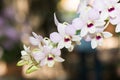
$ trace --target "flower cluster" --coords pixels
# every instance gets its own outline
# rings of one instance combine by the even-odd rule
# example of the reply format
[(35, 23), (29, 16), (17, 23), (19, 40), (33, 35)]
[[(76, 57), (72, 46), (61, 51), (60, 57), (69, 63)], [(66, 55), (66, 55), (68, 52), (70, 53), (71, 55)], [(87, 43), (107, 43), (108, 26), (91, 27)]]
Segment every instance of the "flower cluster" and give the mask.
[(63, 48), (67, 48), (69, 52), (73, 50), (75, 45), (81, 45), (80, 40), (83, 39), (86, 41), (91, 41), (91, 46), (94, 50), (97, 46), (101, 46), (104, 38), (108, 38), (113, 36), (112, 35), (110, 32), (105, 31), (105, 30), (109, 23), (116, 26), (115, 31), (116, 33), (120, 32), (120, 5), (119, 0), (95, 0), (91, 2), (91, 0), (81, 0), (80, 4), (79, 4), (77, 12), (79, 15), (80, 16), (74, 19), (73, 20), (71, 24), (67, 23), (68, 22), (60, 23), (57, 19), (55, 13), (54, 16), (54, 20), (57, 27), (58, 32), (54, 32), (50, 34), (49, 38), (45, 37), (44, 39), (41, 35), (37, 35), (36, 33), (32, 32), (33, 36), (32, 38), (31, 36), (29, 40), (33, 47), (35, 48), (26, 47), (24, 44), (24, 49), (25, 50), (21, 51), (22, 56), (22, 60), (19, 61), (17, 65), (20, 66), (27, 64), (28, 65), (32, 65), (28, 68), (27, 73), (28, 73), (32, 72), (36, 70), (40, 67), (47, 65), (49, 67), (53, 67), (56, 61), (57, 62), (63, 62), (64, 60), (65, 59), (61, 58), (61, 49)]

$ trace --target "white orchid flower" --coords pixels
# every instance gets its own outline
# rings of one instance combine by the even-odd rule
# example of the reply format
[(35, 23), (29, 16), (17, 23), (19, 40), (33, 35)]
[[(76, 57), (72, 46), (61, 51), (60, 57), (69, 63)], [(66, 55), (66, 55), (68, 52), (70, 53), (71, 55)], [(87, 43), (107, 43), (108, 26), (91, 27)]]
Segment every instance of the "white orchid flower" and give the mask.
[(75, 35), (75, 30), (72, 26), (71, 28), (69, 24), (63, 24), (59, 23), (55, 15), (54, 14), (55, 23), (57, 27), (58, 31), (59, 32), (54, 32), (50, 34), (50, 38), (54, 43), (58, 43), (58, 48), (61, 49), (64, 47), (68, 49), (70, 51), (72, 51), (74, 47), (74, 45), (72, 45), (73, 40), (74, 42), (78, 42), (79, 40), (79, 43), (81, 38), (80, 37)]
[(40, 35), (35, 34), (37, 33), (32, 32), (33, 35), (34, 36), (29, 38), (31, 44), (37, 46), (41, 47), (41, 42), (43, 39), (44, 38)]
[(112, 34), (109, 32), (102, 32), (100, 33), (96, 33), (95, 37), (91, 40), (91, 45), (94, 50), (97, 46), (101, 46), (103, 42), (103, 39), (106, 38), (112, 37)]
[(42, 57), (42, 59), (40, 63), (40, 66), (44, 66), (47, 65), (49, 67), (53, 67), (56, 61), (57, 62), (63, 62), (64, 60), (64, 59), (60, 57), (61, 53), (60, 49), (56, 48), (54, 48), (52, 49), (47, 46), (44, 46), (43, 53), (44, 53)]

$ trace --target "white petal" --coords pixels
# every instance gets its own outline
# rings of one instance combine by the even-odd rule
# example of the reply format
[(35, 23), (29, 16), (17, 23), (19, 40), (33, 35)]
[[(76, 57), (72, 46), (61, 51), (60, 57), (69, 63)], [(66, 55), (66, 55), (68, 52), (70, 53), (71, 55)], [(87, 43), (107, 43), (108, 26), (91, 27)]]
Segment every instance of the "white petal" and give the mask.
[(40, 41), (33, 37), (30, 37), (29, 40), (32, 45), (39, 45)]
[(44, 58), (45, 58), (45, 54), (40, 51), (34, 51), (32, 54), (32, 55), (37, 62), (38, 62)]
[(70, 25), (66, 27), (65, 30), (66, 34), (71, 35), (77, 34), (76, 33), (76, 31), (72, 25)]
[(81, 37), (76, 35), (75, 35), (73, 36), (72, 37), (72, 41), (80, 41), (81, 39)]
[(58, 26), (59, 22), (56, 17), (56, 14), (54, 12), (54, 21), (56, 25), (57, 26)]
[(47, 63), (47, 59), (46, 58), (42, 60), (41, 59), (40, 66), (45, 66)]
[(59, 62), (63, 62), (64, 60), (64, 59), (58, 56), (56, 56), (55, 59), (55, 61)]
[(53, 43), (58, 43), (62, 38), (59, 33), (55, 32), (54, 32), (50, 34), (50, 37), (51, 41), (55, 42)]
[(103, 38), (100, 38), (102, 39), (98, 40), (98, 45), (101, 46), (102, 46), (103, 42)]
[(109, 32), (102, 32), (103, 36), (106, 38), (112, 37), (112, 34)]
[(26, 51), (22, 50), (24, 51), (21, 51), (21, 55), (24, 56), (24, 55), (28, 55)]
[(84, 21), (83, 22), (80, 18), (76, 18), (72, 21), (72, 25), (76, 30), (80, 30), (84, 25), (85, 24)]
[(61, 49), (65, 46), (65, 45), (64, 41), (60, 41), (58, 44), (58, 48)]
[(109, 16), (108, 12), (106, 11), (102, 11), (100, 17), (101, 20), (106, 20)]
[(51, 53), (55, 55), (56, 57), (56, 55), (59, 56), (61, 55), (61, 50), (57, 48), (53, 48), (55, 49), (52, 49)]
[(95, 49), (97, 46), (97, 41), (94, 39), (91, 40), (91, 45), (92, 49)]
[(89, 30), (85, 27), (81, 29), (81, 34), (80, 32), (81, 37), (85, 37), (83, 36), (87, 35), (88, 31)]
[(115, 32), (120, 32), (120, 25), (119, 23), (116, 27)]
[[(100, 16), (99, 11), (95, 10), (96, 9), (91, 9), (88, 13), (89, 18), (92, 20), (99, 19)], [(94, 14), (93, 15), (93, 13), (94, 13)]]
[(36, 38), (39, 36), (34, 32), (32, 32), (33, 36)]
[(61, 35), (64, 35), (65, 34), (65, 30), (66, 26), (67, 25), (59, 23), (57, 27), (58, 31)]
[(69, 52), (72, 52), (74, 48), (74, 46), (72, 44), (68, 49)]
[(53, 59), (52, 61), (48, 61), (48, 67), (53, 67), (55, 63), (55, 61)]
[(89, 31), (89, 33), (95, 33), (96, 32), (96, 28), (94, 26), (88, 29)]
[(65, 48), (70, 48), (71, 47), (71, 43), (72, 43), (70, 40), (69, 42), (65, 42)]

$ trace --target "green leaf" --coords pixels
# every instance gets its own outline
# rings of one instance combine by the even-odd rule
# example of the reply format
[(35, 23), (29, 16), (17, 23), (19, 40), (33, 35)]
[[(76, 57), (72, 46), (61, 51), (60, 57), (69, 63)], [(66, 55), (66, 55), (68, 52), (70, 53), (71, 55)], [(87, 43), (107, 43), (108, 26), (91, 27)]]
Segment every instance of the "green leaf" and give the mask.
[(31, 73), (39, 69), (38, 67), (33, 65), (34, 66), (30, 66), (26, 71), (27, 74)]
[(79, 35), (81, 31), (79, 30), (77, 30), (76, 33), (76, 35)]
[(17, 64), (17, 66), (22, 66), (28, 63), (28, 61), (20, 60)]

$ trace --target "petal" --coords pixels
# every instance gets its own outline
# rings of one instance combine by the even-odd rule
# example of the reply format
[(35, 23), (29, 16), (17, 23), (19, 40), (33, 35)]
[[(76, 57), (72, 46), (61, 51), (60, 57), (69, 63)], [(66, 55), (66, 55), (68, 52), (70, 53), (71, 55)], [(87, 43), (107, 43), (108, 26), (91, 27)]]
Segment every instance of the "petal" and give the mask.
[[(95, 10), (96, 9), (91, 9), (88, 13), (88, 17), (92, 20), (99, 19), (100, 16), (99, 11)], [(93, 15), (93, 13), (94, 13), (94, 14)]]
[(92, 6), (99, 11), (101, 11), (105, 9), (104, 6), (105, 6), (102, 0), (94, 0), (93, 5)]
[(58, 31), (61, 35), (64, 35), (65, 34), (65, 30), (66, 26), (67, 25), (59, 23), (57, 27)]
[(115, 31), (116, 32), (118, 32), (116, 33), (120, 32), (120, 24), (117, 24)]
[(56, 56), (55, 59), (55, 61), (60, 62), (66, 61), (64, 59), (58, 56)]
[(21, 50), (21, 55), (24, 56), (24, 55), (28, 55), (28, 53), (27, 52), (23, 50), (22, 52)]
[(57, 48), (60, 49), (62, 49), (65, 45), (64, 41), (62, 39), (58, 44)]
[(45, 66), (47, 63), (47, 59), (46, 58), (42, 60), (41, 59), (40, 66)]
[(76, 31), (72, 25), (70, 25), (66, 27), (65, 30), (66, 34), (70, 35), (74, 35), (76, 32)]
[(106, 38), (112, 37), (112, 34), (109, 32), (102, 32), (103, 36)]
[(69, 42), (65, 42), (65, 48), (70, 48), (71, 47), (71, 43), (72, 43), (70, 40)]
[(36, 38), (39, 36), (34, 32), (32, 32), (33, 36)]
[(98, 45), (101, 46), (102, 46), (103, 42), (103, 38), (100, 38), (102, 39), (98, 40)]
[(58, 26), (59, 22), (56, 17), (56, 14), (54, 12), (54, 21), (56, 25), (57, 26)]
[(44, 46), (43, 49), (44, 54), (46, 55), (50, 53), (50, 47), (48, 46)]
[(91, 40), (91, 45), (92, 49), (95, 49), (97, 46), (97, 41), (94, 39)]
[(81, 37), (85, 37), (83, 36), (87, 35), (88, 31), (87, 27), (83, 27), (81, 30), (81, 34), (80, 32)]
[(32, 45), (39, 45), (40, 41), (33, 37), (30, 37), (29, 40)]
[(74, 46), (72, 44), (68, 49), (69, 52), (72, 52), (74, 48)]
[(106, 11), (102, 11), (100, 17), (101, 20), (106, 20), (109, 16), (108, 12)]
[(95, 33), (96, 32), (96, 28), (94, 26), (88, 29), (89, 31), (89, 33)]
[(75, 18), (72, 22), (72, 26), (77, 30), (79, 30), (83, 27), (85, 23), (81, 20), (79, 19), (81, 18)]
[(44, 58), (45, 58), (46, 55), (40, 51), (34, 51), (32, 54), (32, 55), (37, 62), (38, 62)]
[(50, 37), (51, 41), (55, 42), (53, 43), (58, 43), (62, 38), (59, 33), (55, 32), (54, 32), (50, 34)]
[(55, 55), (56, 57), (56, 55), (59, 56), (61, 55), (61, 50), (57, 48), (53, 48), (55, 49), (52, 49), (51, 53)]
[(72, 41), (80, 41), (81, 39), (81, 37), (76, 35), (75, 35), (73, 36), (72, 37)]
[(100, 27), (104, 27), (105, 23), (105, 21), (103, 20), (97, 20), (95, 21), (94, 22), (94, 26), (99, 28)]
[(53, 67), (55, 63), (55, 61), (53, 59), (52, 61), (48, 61), (48, 67)]

